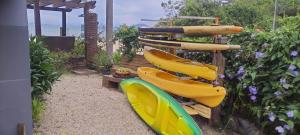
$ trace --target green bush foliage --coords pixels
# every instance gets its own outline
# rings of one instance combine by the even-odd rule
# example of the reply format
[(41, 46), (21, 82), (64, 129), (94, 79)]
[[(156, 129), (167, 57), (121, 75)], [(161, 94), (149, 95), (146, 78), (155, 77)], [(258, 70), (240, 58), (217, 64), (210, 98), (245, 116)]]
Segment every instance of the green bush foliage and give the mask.
[(43, 112), (45, 108), (44, 103), (45, 102), (40, 99), (38, 99), (34, 98), (32, 101), (32, 114), (34, 123), (38, 123), (41, 119), (42, 113)]
[(79, 37), (77, 39), (76, 37), (75, 44), (74, 48), (71, 53), (72, 55), (72, 57), (84, 57), (85, 55), (85, 45), (84, 40)]
[(100, 50), (95, 56), (95, 58), (94, 58), (96, 66), (100, 69), (110, 69), (112, 67), (113, 63), (111, 58), (107, 52), (103, 50)]
[(55, 66), (56, 71), (61, 75), (62, 74), (68, 71), (68, 67), (67, 69), (66, 64), (68, 64), (69, 60), (71, 57), (71, 53), (60, 51), (56, 51), (58, 52), (52, 52), (51, 51), (50, 56), (53, 60), (53, 62)]
[(298, 53), (300, 53), (300, 16), (283, 19), (282, 27), (276, 31), (270, 32), (258, 32), (248, 31), (232, 37), (232, 43), (237, 43), (242, 45), (242, 50), (237, 52), (230, 52), (225, 54), (227, 58), (226, 79), (226, 87), (229, 91), (224, 109), (228, 111), (227, 114), (239, 114), (255, 122), (265, 129), (266, 133), (271, 134), (281, 133), (286, 134), (299, 134), (300, 120), (300, 77), (299, 73), (300, 69), (300, 58)]
[(136, 53), (142, 49), (142, 47), (143, 46), (139, 45), (138, 40), (139, 33), (137, 28), (135, 26), (131, 26), (123, 25), (119, 27), (115, 34), (117, 40), (119, 40), (122, 44), (121, 48), (122, 54), (127, 56), (129, 59), (130, 61), (136, 54)]
[[(251, 28), (257, 28), (266, 30), (270, 30), (272, 26), (272, 21), (274, 10), (274, 0), (234, 0), (230, 1), (230, 4), (221, 4), (220, 1), (212, 0), (168, 0), (167, 2), (163, 2), (162, 5), (166, 12), (166, 17), (170, 18), (178, 16), (217, 16), (221, 17), (221, 24), (225, 24), (232, 25), (232, 24)], [(298, 13), (300, 13), (300, 1), (294, 0), (278, 0), (278, 18), (283, 17), (290, 16), (294, 16)], [(202, 20), (179, 19), (175, 19), (175, 25), (197, 25), (212, 24), (212, 21)]]
[(30, 40), (30, 55), (31, 75), (32, 96), (34, 98), (41, 98), (41, 96), (45, 93), (49, 93), (52, 87), (52, 84), (58, 79), (59, 75), (56, 70), (54, 60), (50, 57), (50, 53), (47, 48), (45, 48), (41, 38), (36, 37), (32, 37)]
[(120, 50), (116, 50), (118, 51), (114, 52), (112, 59), (113, 59), (113, 64), (118, 65), (120, 64), (122, 55)]

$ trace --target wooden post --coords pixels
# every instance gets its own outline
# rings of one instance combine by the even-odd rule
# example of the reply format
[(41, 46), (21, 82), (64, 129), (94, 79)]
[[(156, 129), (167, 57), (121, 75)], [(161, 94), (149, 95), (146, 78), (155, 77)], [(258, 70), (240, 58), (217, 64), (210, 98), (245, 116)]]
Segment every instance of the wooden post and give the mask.
[[(213, 64), (217, 66), (218, 68), (218, 75), (220, 74), (224, 74), (225, 68), (225, 57), (223, 56), (221, 51), (215, 51), (213, 55)], [(221, 117), (220, 115), (221, 111), (221, 107), (219, 106), (217, 107), (212, 109), (212, 115), (210, 121), (209, 120), (210, 125), (215, 126), (219, 126), (221, 123)], [(217, 37), (219, 36), (215, 37), (215, 43), (221, 44), (222, 43), (227, 42), (221, 38), (223, 37)], [(222, 81), (219, 77), (217, 80), (219, 82), (219, 86), (223, 86), (223, 79)]]
[(66, 36), (66, 11), (62, 11), (62, 23), (61, 36)]
[(40, 12), (40, 8), (39, 4), (40, 0), (34, 0), (34, 12), (35, 24), (35, 28), (36, 34), (37, 36), (41, 36), (42, 35), (41, 30), (41, 23)]
[(19, 123), (17, 127), (18, 129), (18, 135), (26, 135), (26, 128), (24, 123)]
[(84, 14), (84, 33), (85, 47), (85, 59), (87, 59), (87, 45), (88, 47), (87, 38), (88, 38), (87, 35), (87, 15), (89, 11), (89, 10), (88, 6), (85, 5), (83, 9), (84, 11), (83, 10)]
[(106, 0), (106, 48), (109, 55), (112, 56), (113, 52), (113, 41), (112, 43), (113, 37), (113, 0)]

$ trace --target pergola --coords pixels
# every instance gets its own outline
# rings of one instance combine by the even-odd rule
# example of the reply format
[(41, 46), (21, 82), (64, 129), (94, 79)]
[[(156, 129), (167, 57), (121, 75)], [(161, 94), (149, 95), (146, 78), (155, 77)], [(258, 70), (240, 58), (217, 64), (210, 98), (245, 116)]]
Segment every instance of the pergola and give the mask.
[(61, 36), (66, 36), (66, 13), (72, 11), (72, 9), (78, 9), (83, 8), (84, 10), (84, 14), (86, 14), (87, 13), (89, 9), (91, 9), (95, 8), (96, 1), (84, 1), (84, 2), (81, 0), (27, 0), (27, 8), (30, 9), (34, 9), (35, 27), (35, 31), (37, 36), (41, 36), (42, 34), (41, 27), (40, 10), (55, 11), (63, 12), (62, 13), (62, 19)]

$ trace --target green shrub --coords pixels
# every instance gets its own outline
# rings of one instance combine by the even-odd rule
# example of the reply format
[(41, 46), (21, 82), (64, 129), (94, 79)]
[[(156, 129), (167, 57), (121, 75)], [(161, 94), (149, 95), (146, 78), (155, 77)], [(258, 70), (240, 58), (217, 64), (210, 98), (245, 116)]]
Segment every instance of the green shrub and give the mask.
[(55, 68), (60, 75), (68, 71), (68, 68), (66, 67), (66, 63), (67, 65), (71, 56), (71, 53), (60, 51), (56, 52), (51, 52), (50, 55), (53, 60), (55, 67)]
[(77, 39), (76, 37), (75, 44), (74, 49), (73, 49), (71, 53), (72, 53), (72, 57), (84, 57), (85, 55), (85, 45), (84, 40), (79, 37)]
[(100, 51), (96, 54), (94, 60), (95, 58), (95, 63), (98, 68), (103, 69), (108, 69), (112, 67), (113, 63), (111, 58), (107, 52), (103, 50)]
[(41, 119), (42, 114), (45, 108), (44, 103), (41, 99), (35, 99), (35, 97), (32, 101), (32, 115), (34, 123), (38, 123)]
[(32, 96), (34, 98), (39, 98), (45, 93), (49, 93), (52, 87), (52, 84), (58, 79), (59, 75), (56, 70), (55, 67), (53, 59), (50, 56), (50, 52), (45, 48), (43, 43), (41, 39), (36, 37), (32, 37), (30, 40), (30, 55), (31, 75)]
[(113, 64), (119, 65), (120, 64), (122, 55), (120, 50), (117, 50), (113, 55)]
[(283, 130), (283, 134), (299, 134), (300, 118), (300, 78), (299, 74), (300, 68), (300, 58), (298, 53), (300, 53), (300, 16), (284, 19), (283, 22), (282, 27), (273, 32), (260, 32), (260, 33), (248, 31), (232, 37), (232, 43), (242, 45), (242, 51), (229, 52), (224, 55), (227, 57), (227, 65), (225, 73), (226, 77), (226, 87), (229, 94), (228, 94), (224, 108), (227, 112), (227, 114), (237, 114), (255, 122), (264, 129), (267, 134), (277, 134)]
[(116, 38), (121, 42), (123, 46), (121, 46), (121, 48), (122, 54), (126, 55), (129, 59), (130, 61), (136, 54), (136, 53), (142, 49), (142, 47), (143, 46), (139, 45), (138, 38), (139, 34), (138, 30), (135, 26), (131, 26), (123, 25), (121, 26), (120, 26), (115, 34)]

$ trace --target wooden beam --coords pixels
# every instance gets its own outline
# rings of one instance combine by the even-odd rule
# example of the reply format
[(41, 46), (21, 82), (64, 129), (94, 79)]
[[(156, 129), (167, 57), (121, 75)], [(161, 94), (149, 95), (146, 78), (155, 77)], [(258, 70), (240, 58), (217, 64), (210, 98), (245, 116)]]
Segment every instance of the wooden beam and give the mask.
[(27, 0), (27, 4), (34, 4), (34, 0)]
[(34, 0), (34, 11), (35, 25), (35, 31), (37, 36), (41, 36), (42, 32), (41, 34), (41, 24), (40, 11), (39, 0)]
[(65, 4), (66, 8), (75, 7), (77, 7), (81, 1), (82, 0), (72, 0), (70, 1), (66, 1)]
[(64, 0), (55, 0), (53, 3), (53, 7), (57, 7), (68, 6), (73, 4), (77, 4), (81, 2), (81, 0), (72, 0), (68, 1)]
[(64, 4), (65, 0), (52, 0), (53, 4), (53, 7), (60, 7), (64, 6)]
[(95, 7), (96, 1), (88, 1), (90, 2), (80, 3), (79, 4), (72, 6), (65, 6), (68, 8), (72, 9), (85, 8), (85, 7), (89, 9), (94, 9)]
[[(71, 12), (72, 10), (73, 9), (63, 8), (49, 7), (40, 7), (40, 10), (54, 11), (59, 11), (63, 12), (61, 11), (67, 12)], [(30, 9), (34, 9), (34, 6), (30, 5), (27, 5), (27, 8)]]
[(52, 4), (52, 0), (40, 0), (40, 6), (47, 6)]
[(66, 13), (64, 10), (62, 13), (62, 23), (61, 36), (66, 36)]

